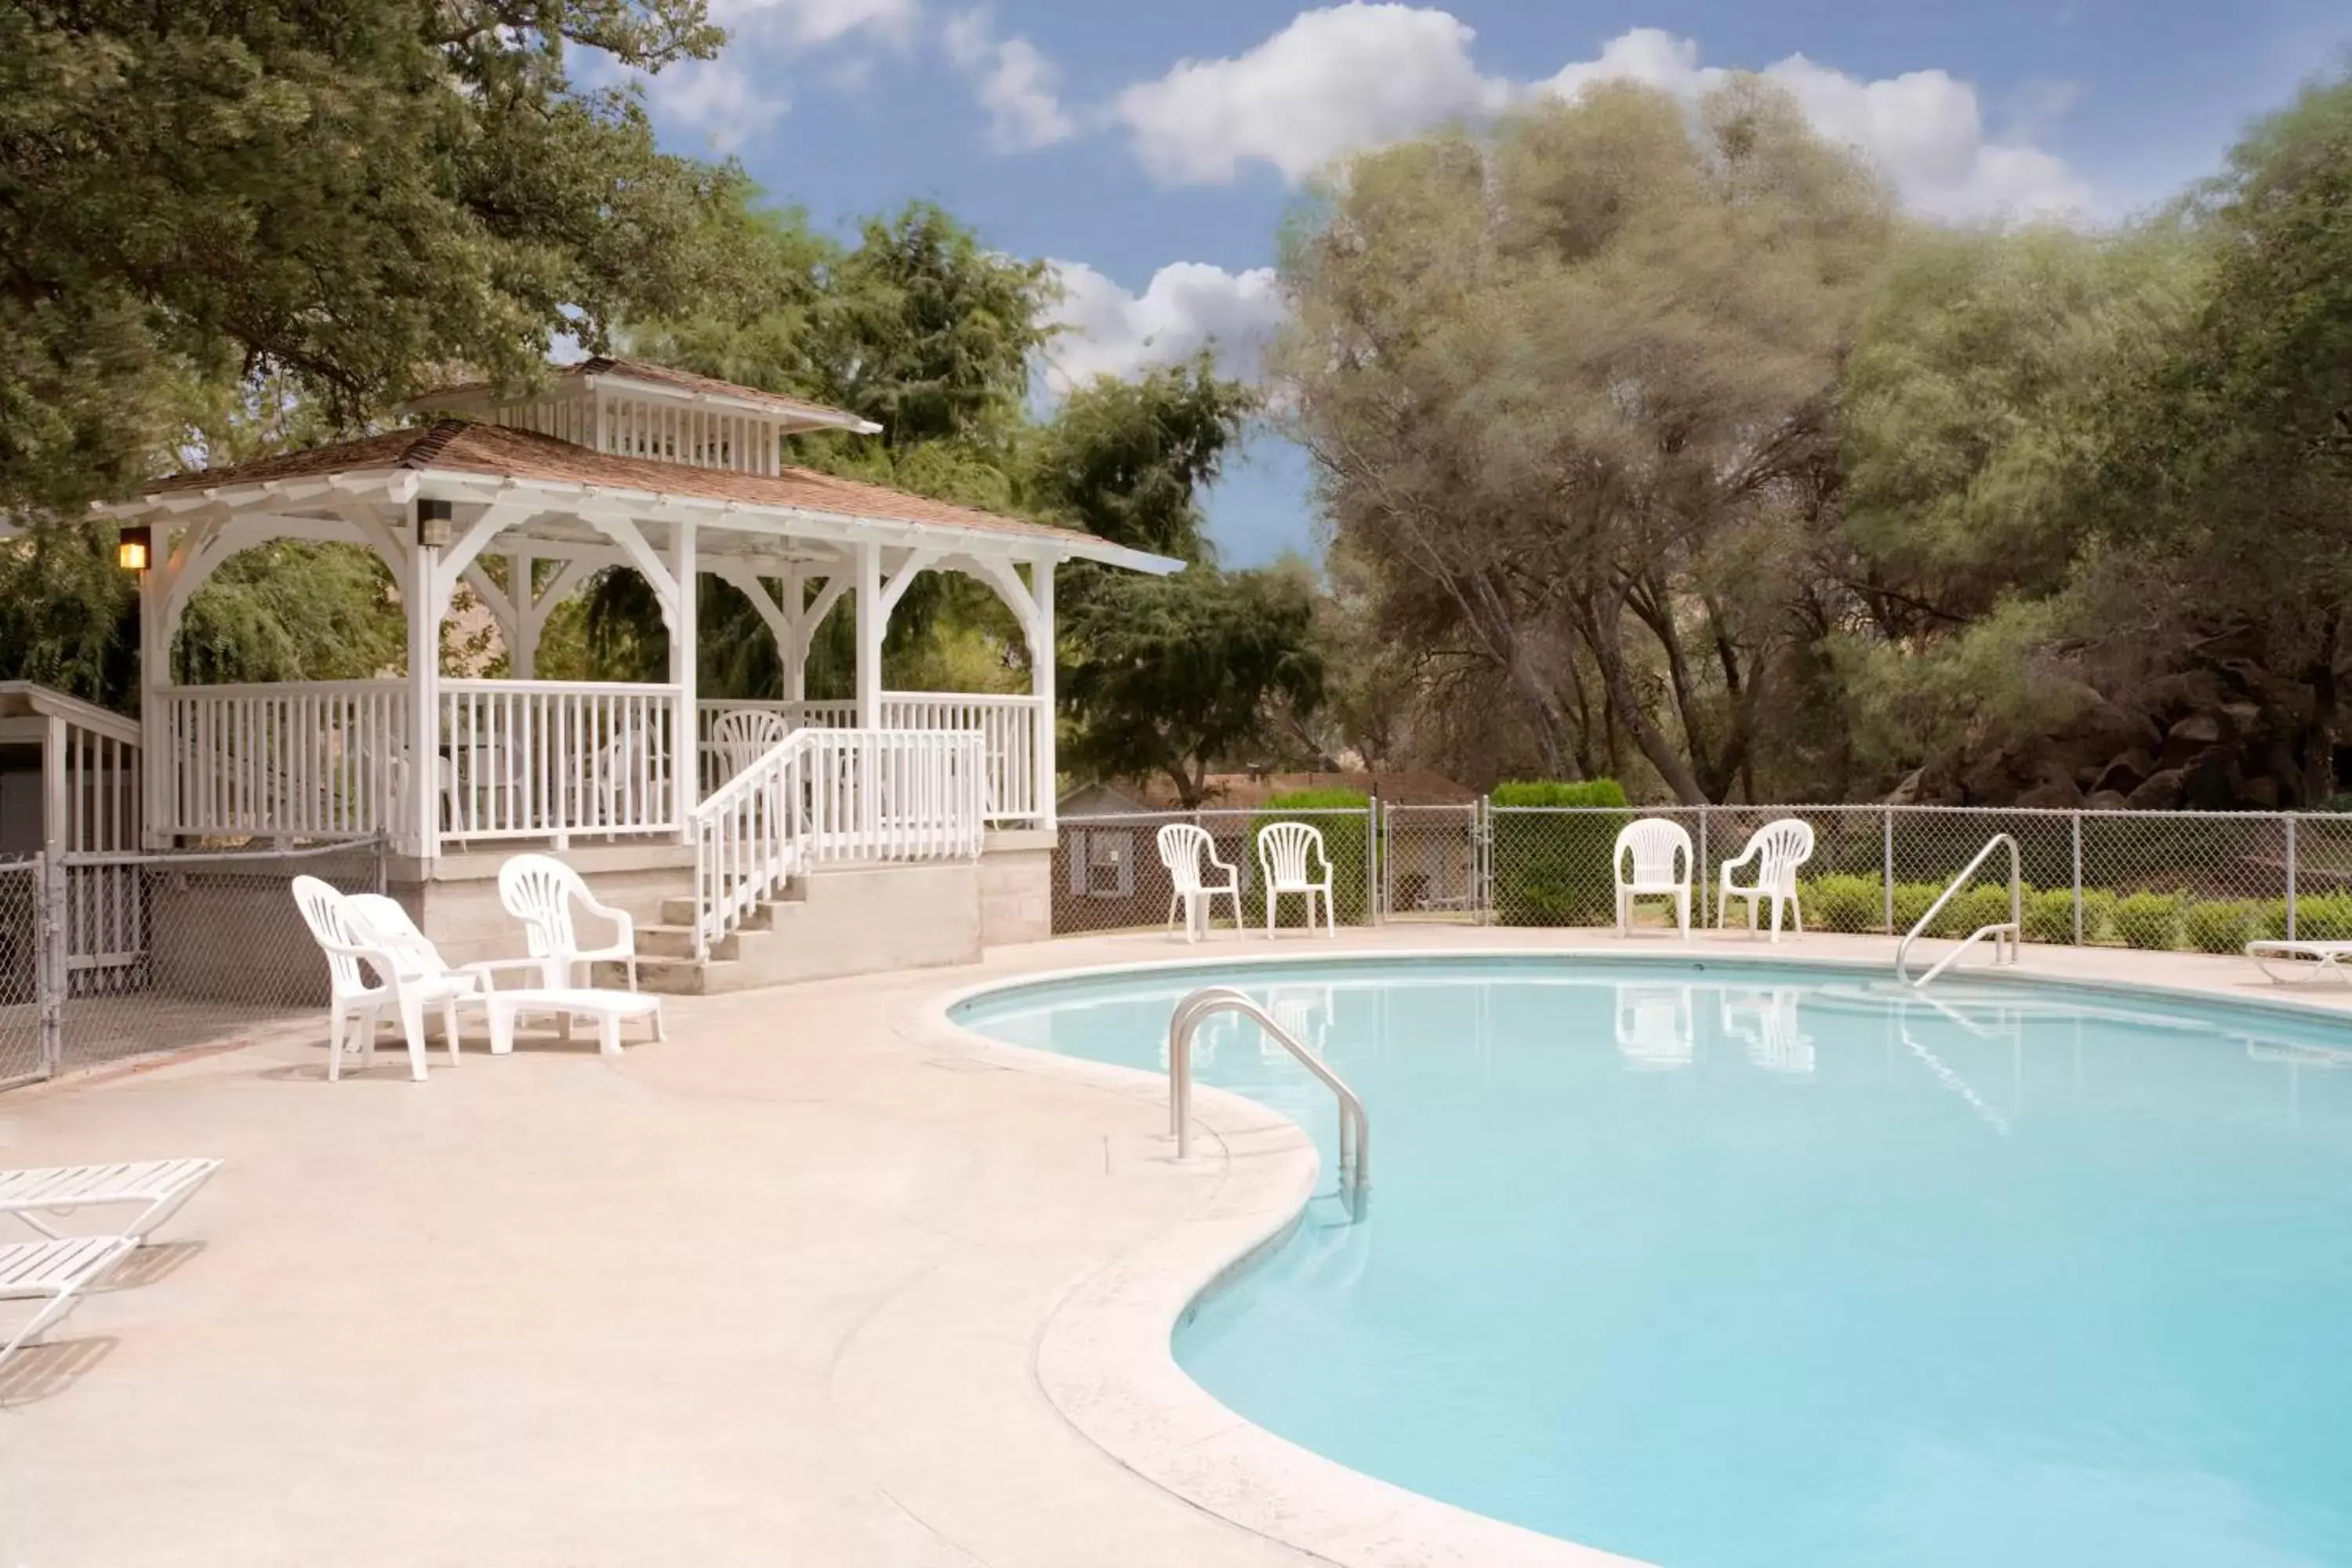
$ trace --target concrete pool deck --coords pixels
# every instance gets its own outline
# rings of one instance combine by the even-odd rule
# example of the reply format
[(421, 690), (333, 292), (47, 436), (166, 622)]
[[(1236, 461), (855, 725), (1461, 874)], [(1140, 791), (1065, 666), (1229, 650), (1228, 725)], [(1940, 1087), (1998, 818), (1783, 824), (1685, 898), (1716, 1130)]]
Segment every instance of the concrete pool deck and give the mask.
[[(1231, 1096), (1203, 1094), (1204, 1158), (1174, 1165), (1158, 1084), (950, 1037), (934, 1005), (944, 994), (1021, 975), (1090, 966), (1417, 950), (1890, 962), (1888, 939), (1815, 936), (1771, 947), (1747, 938), (1393, 926), (1323, 940), (1087, 938), (993, 951), (982, 963), (669, 1002), (670, 1040), (609, 1059), (540, 1038), (499, 1059), (477, 1048), (414, 1086), (397, 1049), (339, 1085), (323, 1082), (323, 1019), (188, 1061), (0, 1096), (0, 1166), (203, 1153), (228, 1161), (208, 1189), (47, 1344), (0, 1366), (0, 1564), (873, 1564), (998, 1568), (1600, 1560), (1354, 1478), (1240, 1423), (1181, 1380), (1165, 1352), (1172, 1310), (1253, 1237), (1279, 1232), (1312, 1173), (1297, 1130)], [(2270, 986), (2241, 959), (2026, 947), (2022, 976), (2170, 987), (2235, 1000), (2294, 1000), (2352, 1017), (2352, 985)]]

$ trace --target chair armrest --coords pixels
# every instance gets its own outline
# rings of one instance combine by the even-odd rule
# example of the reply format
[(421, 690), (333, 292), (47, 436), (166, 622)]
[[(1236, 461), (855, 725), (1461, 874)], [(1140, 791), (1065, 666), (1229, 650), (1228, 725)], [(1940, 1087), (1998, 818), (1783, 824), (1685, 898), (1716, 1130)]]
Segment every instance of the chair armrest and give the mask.
[(615, 929), (615, 944), (634, 949), (634, 924), (632, 917), (625, 911), (602, 903), (589, 897), (582, 897), (580, 901), (590, 912), (612, 923)]

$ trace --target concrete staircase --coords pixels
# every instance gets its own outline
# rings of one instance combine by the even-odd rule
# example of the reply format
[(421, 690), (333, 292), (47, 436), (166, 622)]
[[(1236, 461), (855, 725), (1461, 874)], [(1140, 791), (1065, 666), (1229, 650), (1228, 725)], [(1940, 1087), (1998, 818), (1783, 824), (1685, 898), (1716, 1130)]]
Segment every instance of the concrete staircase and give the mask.
[[(714, 943), (708, 958), (694, 957), (692, 898), (685, 895), (666, 896), (660, 901), (658, 920), (636, 927), (639, 979), (643, 989), (669, 994), (716, 994), (808, 980), (911, 967), (972, 962), (981, 952), (980, 883), (976, 868), (967, 863), (825, 868), (795, 879), (773, 899), (758, 905), (738, 929)], [(597, 965), (596, 984), (625, 984), (626, 972), (618, 964)]]

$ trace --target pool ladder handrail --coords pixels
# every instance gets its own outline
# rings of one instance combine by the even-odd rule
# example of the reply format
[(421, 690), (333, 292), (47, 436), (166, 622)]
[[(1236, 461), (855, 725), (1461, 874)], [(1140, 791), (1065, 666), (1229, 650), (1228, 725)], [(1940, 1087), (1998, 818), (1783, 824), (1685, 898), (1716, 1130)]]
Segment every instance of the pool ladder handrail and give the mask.
[(1339, 1156), (1342, 1186), (1358, 1193), (1369, 1186), (1369, 1121), (1362, 1100), (1339, 1076), (1249, 996), (1232, 986), (1216, 986), (1196, 989), (1179, 1001), (1171, 1014), (1168, 1043), (1171, 1117), (1179, 1161), (1190, 1157), (1191, 1137), (1192, 1044), (1201, 1022), (1218, 1013), (1234, 1013), (1250, 1019), (1335, 1094), (1339, 1109)]
[[(2021, 861), (2018, 842), (2007, 832), (1994, 834), (1947, 887), (1899, 943), (1895, 966), (1897, 979), (1914, 989), (1923, 988), (1955, 963), (1979, 940), (1993, 937), (1995, 963), (2018, 962), (2021, 932)], [(2010, 865), (2010, 921), (1986, 925), (1966, 936), (1957, 947), (1916, 981), (1907, 978), (1907, 956), (1914, 942), (1997, 848), (2007, 847)], [(2007, 938), (2007, 959), (2002, 959), (2002, 939)]]

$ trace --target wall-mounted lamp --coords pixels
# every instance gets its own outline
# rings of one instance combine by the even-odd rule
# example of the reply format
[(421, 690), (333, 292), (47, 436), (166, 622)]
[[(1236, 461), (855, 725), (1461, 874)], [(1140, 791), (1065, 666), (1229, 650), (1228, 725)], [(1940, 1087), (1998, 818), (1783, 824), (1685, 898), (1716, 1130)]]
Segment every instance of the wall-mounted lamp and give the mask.
[(449, 500), (421, 498), (416, 501), (416, 542), (420, 544), (438, 547), (449, 544), (452, 539), (453, 505)]
[(131, 525), (121, 528), (118, 534), (117, 563), (120, 569), (131, 572), (144, 572), (150, 565), (152, 537), (151, 529), (145, 525)]

